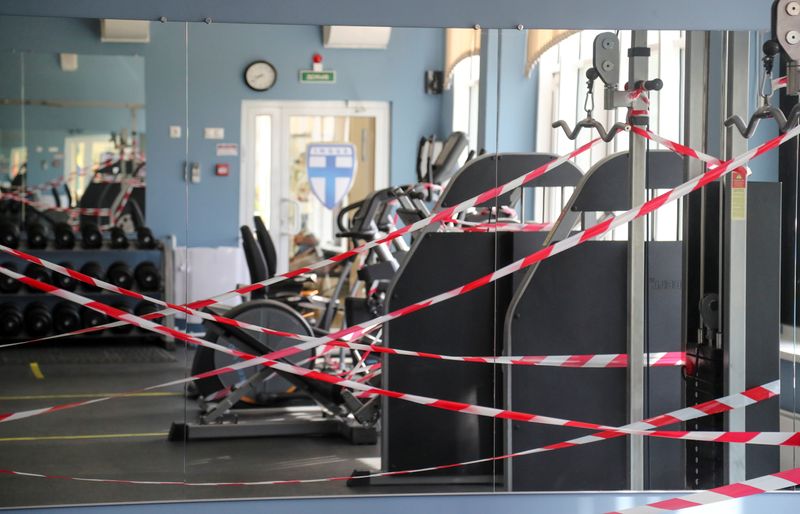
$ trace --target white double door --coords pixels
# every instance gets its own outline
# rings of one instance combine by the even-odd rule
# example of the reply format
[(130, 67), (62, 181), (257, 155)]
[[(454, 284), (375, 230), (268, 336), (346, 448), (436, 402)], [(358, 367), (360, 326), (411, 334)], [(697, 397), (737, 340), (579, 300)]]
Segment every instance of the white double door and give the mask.
[(278, 255), (278, 273), (297, 268), (316, 260), (314, 249), (343, 250), (346, 242), (336, 238), (336, 218), (339, 208), (328, 210), (312, 193), (306, 170), (306, 149), (309, 143), (352, 143), (356, 148), (357, 169), (352, 188), (340, 207), (362, 199), (371, 191), (389, 186), (389, 104), (385, 102), (299, 101), (246, 101), (242, 105), (242, 158), (240, 193), (240, 224), (252, 225), (253, 215), (261, 216), (271, 233)]

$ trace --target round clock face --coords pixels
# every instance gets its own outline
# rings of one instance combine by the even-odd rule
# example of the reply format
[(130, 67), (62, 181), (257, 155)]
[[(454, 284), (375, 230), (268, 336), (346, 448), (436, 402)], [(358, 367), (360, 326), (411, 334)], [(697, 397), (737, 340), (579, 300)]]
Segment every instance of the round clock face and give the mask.
[(256, 91), (266, 91), (274, 85), (277, 77), (277, 73), (274, 67), (269, 63), (265, 61), (257, 61), (252, 63), (245, 69), (244, 76), (246, 84), (252, 89)]

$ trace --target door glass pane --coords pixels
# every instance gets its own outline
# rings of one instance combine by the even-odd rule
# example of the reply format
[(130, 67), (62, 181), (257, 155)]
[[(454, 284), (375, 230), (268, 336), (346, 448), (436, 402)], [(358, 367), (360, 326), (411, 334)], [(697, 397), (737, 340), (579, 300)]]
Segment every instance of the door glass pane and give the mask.
[(258, 115), (255, 119), (255, 177), (254, 192), (255, 198), (253, 215), (261, 217), (270, 229), (271, 201), (270, 197), (272, 174), (272, 115)]

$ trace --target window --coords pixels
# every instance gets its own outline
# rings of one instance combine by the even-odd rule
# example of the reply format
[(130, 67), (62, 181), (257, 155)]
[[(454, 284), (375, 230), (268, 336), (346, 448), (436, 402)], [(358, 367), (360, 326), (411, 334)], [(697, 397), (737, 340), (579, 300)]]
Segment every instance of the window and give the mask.
[(480, 67), (480, 55), (472, 55), (461, 60), (454, 66), (452, 79), (453, 107), (452, 130), (464, 132), (468, 136), (469, 150), (477, 151), (478, 129), (478, 114)]

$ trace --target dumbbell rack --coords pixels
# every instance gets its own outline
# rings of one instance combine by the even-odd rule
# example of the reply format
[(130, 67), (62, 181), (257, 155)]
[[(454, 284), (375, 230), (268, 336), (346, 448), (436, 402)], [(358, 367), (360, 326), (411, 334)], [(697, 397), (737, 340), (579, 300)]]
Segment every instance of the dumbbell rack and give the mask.
[[(136, 241), (131, 238), (129, 249), (112, 249), (106, 239), (100, 249), (82, 249), (79, 241), (74, 249), (56, 249), (50, 243), (46, 249), (28, 249), (23, 241), (20, 246), (20, 250), (54, 263), (69, 262), (77, 271), (90, 260), (99, 263), (105, 273), (114, 262), (124, 262), (133, 270), (139, 264), (146, 261), (153, 262), (159, 269), (161, 276), (161, 283), (158, 290), (146, 291), (140, 290), (135, 282), (131, 289), (149, 296), (170, 301), (174, 295), (174, 238), (169, 238), (158, 242), (155, 249), (141, 249), (136, 246)], [(117, 341), (142, 341), (157, 342), (170, 351), (175, 347), (173, 338), (154, 334), (137, 328), (125, 334), (113, 333), (107, 330), (99, 333), (71, 337), (71, 341), (75, 340), (104, 342)], [(41, 302), (52, 312), (54, 306), (64, 300), (44, 293), (32, 292), (24, 286), (15, 293), (0, 293), (0, 304), (11, 303), (24, 312), (27, 305), (33, 302)], [(133, 309), (140, 301), (103, 290), (90, 290), (80, 282), (75, 292), (81, 295), (110, 305), (124, 304)], [(0, 256), (0, 263), (14, 263), (19, 273), (24, 273), (26, 262), (9, 256)], [(35, 338), (23, 331), (19, 336), (12, 338), (5, 338), (4, 342), (24, 341)], [(157, 321), (169, 327), (174, 327), (174, 317), (168, 316)], [(53, 335), (52, 331), (46, 336)]]

